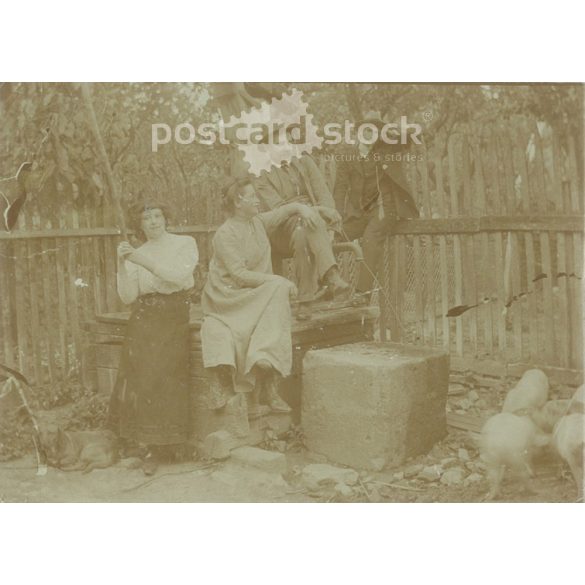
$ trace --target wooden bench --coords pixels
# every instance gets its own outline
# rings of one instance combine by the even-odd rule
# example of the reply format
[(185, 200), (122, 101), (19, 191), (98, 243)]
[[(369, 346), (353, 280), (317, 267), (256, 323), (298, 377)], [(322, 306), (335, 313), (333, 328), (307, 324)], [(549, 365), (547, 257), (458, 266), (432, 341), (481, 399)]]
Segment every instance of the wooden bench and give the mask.
[[(281, 385), (281, 394), (293, 409), (292, 417), (287, 415), (272, 415), (271, 420), (279, 422), (278, 428), (282, 430), (292, 420), (298, 422), (300, 413), (301, 377), (302, 360), (307, 350), (334, 346), (373, 339), (375, 321), (378, 317), (379, 311), (377, 307), (362, 307), (342, 306), (323, 303), (316, 305), (311, 321), (293, 321), (293, 372)], [(86, 357), (83, 369), (86, 384), (105, 394), (111, 393), (115, 382), (121, 349), (129, 313), (103, 313), (84, 325), (87, 337)], [(210, 433), (222, 428), (222, 421), (215, 411), (207, 411), (198, 398), (208, 387), (208, 374), (203, 366), (200, 332), (202, 317), (200, 305), (192, 305), (190, 319), (190, 373), (193, 390), (193, 404), (194, 438), (201, 441)], [(272, 425), (270, 420), (253, 422), (254, 437), (249, 437), (245, 442), (251, 444), (260, 443), (263, 428)]]

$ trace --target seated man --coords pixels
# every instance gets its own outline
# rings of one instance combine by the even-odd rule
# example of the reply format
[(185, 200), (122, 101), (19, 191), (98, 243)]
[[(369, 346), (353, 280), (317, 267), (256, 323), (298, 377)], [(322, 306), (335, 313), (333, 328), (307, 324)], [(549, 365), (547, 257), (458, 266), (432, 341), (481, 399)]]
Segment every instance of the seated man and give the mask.
[(334, 200), (321, 173), (313, 160), (305, 155), (289, 164), (283, 163), (279, 166), (273, 165), (269, 172), (263, 171), (259, 177), (253, 179), (255, 189), (264, 211), (273, 210), (293, 201), (311, 205), (312, 213), (310, 219), (294, 215), (284, 220), (272, 234), (270, 240), (273, 251), (282, 257), (293, 257), (299, 286), (299, 301), (302, 305), (297, 318), (310, 318), (307, 303), (314, 300), (319, 282), (334, 294), (348, 290), (349, 286), (341, 277), (332, 249), (332, 242), (328, 232), (328, 225), (332, 226), (340, 221), (340, 214), (336, 211)]
[[(364, 260), (361, 266), (356, 292), (367, 302), (371, 295), (375, 278), (377, 278), (383, 256), (385, 241), (397, 219), (419, 217), (419, 211), (409, 189), (402, 167), (403, 145), (391, 145), (380, 140), (373, 144), (358, 143), (357, 147), (337, 165), (334, 192), (335, 203), (343, 218), (343, 235), (350, 240), (361, 238)], [(367, 118), (359, 122), (373, 124), (380, 128), (385, 124), (379, 118)], [(364, 142), (370, 142), (373, 136), (371, 128), (364, 131)]]

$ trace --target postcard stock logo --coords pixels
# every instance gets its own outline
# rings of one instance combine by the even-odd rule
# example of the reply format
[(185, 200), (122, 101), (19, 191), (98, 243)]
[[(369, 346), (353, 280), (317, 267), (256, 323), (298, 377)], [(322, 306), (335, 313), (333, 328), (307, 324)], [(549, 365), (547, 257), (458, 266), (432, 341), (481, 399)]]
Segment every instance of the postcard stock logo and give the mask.
[[(401, 116), (400, 123), (365, 120), (357, 126), (350, 122), (325, 124), (322, 137), (318, 133), (318, 128), (313, 122), (313, 116), (307, 112), (308, 105), (299, 90), (292, 91), (241, 114), (215, 124), (203, 123), (196, 129), (190, 124), (186, 123), (175, 126), (174, 137), (178, 144), (189, 144), (196, 141), (201, 144), (211, 145), (218, 141), (222, 144), (233, 144), (242, 151), (244, 159), (249, 165), (249, 172), (257, 176), (263, 171), (269, 171), (271, 167), (289, 163), (295, 158), (319, 148), (324, 144), (357, 143), (372, 144), (380, 140), (388, 144), (405, 144), (410, 140), (416, 144), (422, 144), (418, 137), (422, 130), (420, 125), (408, 123), (406, 116)], [(159, 145), (170, 143), (173, 134), (170, 126), (166, 124), (152, 124), (152, 150), (157, 153)]]

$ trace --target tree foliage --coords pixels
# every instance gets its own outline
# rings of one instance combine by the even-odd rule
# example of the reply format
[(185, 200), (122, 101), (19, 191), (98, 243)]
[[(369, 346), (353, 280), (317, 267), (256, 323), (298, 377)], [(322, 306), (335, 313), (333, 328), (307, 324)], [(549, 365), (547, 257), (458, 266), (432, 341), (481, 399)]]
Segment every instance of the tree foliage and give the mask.
[[(144, 195), (163, 196), (176, 206), (183, 223), (210, 223), (217, 221), (219, 212), (218, 194), (228, 159), (227, 147), (198, 144), (182, 145), (172, 141), (153, 152), (151, 146), (152, 124), (163, 123), (172, 127), (188, 122), (194, 127), (217, 118), (207, 83), (97, 83), (92, 86), (94, 107), (115, 178), (125, 201)], [(566, 84), (398, 84), (298, 83), (292, 85), (304, 91), (317, 125), (357, 119), (372, 109), (391, 120), (405, 114), (410, 121), (421, 123), (426, 146), (440, 154), (444, 153), (450, 133), (461, 128), (477, 133), (490, 124), (501, 124), (520, 117), (532, 124), (544, 123), (566, 135), (571, 135), (579, 146), (583, 141), (583, 86)], [(78, 84), (42, 83), (5, 83), (0, 86), (0, 177), (12, 176), (22, 161), (33, 159), (34, 164), (28, 187), (33, 203), (44, 213), (54, 213), (66, 206), (85, 206), (96, 209), (108, 206), (108, 185), (91, 131)], [(2, 182), (0, 186), (4, 192), (10, 188), (10, 182)]]

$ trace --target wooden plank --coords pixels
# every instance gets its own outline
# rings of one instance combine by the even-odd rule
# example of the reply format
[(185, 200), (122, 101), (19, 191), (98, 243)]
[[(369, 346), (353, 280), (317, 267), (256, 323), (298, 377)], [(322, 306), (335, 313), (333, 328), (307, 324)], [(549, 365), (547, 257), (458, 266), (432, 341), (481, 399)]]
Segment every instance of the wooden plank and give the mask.
[(452, 356), (450, 360), (450, 367), (451, 371), (471, 371), (482, 375), (498, 377), (505, 377), (507, 374), (507, 368), (506, 364), (499, 361), (493, 360), (477, 359), (468, 357), (460, 358), (461, 357)]
[(103, 247), (103, 238), (92, 237), (90, 240), (91, 244), (90, 252), (91, 252), (92, 263), (94, 267), (93, 273), (94, 279), (94, 295), (96, 312), (100, 313), (106, 310), (107, 304), (106, 299), (105, 280), (105, 259), (102, 251)]
[(571, 212), (576, 212), (583, 211), (583, 194), (581, 191), (580, 186), (579, 175), (577, 167), (576, 151), (575, 142), (573, 136), (569, 133), (567, 138), (568, 142), (569, 168), (570, 187), (571, 207)]
[(44, 239), (39, 241), (45, 252), (41, 254), (39, 260), (42, 277), (42, 286), (41, 290), (42, 296), (39, 300), (39, 306), (43, 306), (44, 330), (44, 336), (47, 349), (47, 353), (46, 357), (47, 361), (50, 383), (56, 383), (60, 378), (60, 373), (57, 364), (57, 348), (60, 328), (58, 323), (55, 318), (55, 312), (54, 302), (55, 296), (51, 280), (51, 274), (55, 274), (51, 264), (54, 257), (54, 252), (47, 252), (55, 248), (50, 239)]
[(383, 263), (384, 269), (379, 271), (378, 279), (379, 283), (378, 301), (380, 310), (379, 323), (379, 333), (380, 341), (387, 341), (387, 329), (390, 322), (389, 307), (392, 302), (391, 297), (390, 285), (391, 281), (391, 272), (393, 268), (394, 237), (391, 236), (386, 239), (384, 246)]
[[(477, 270), (475, 261), (475, 257), (473, 236), (469, 235), (464, 240), (465, 244), (464, 263), (465, 261), (464, 275), (465, 281), (467, 285), (468, 291), (466, 295), (467, 304), (473, 305), (478, 303), (475, 271)], [(469, 322), (469, 345), (473, 352), (473, 357), (477, 356), (478, 348), (478, 318), (477, 311), (471, 310), (469, 313), (468, 324)]]
[(487, 214), (485, 190), (485, 185), (483, 173), (483, 167), (481, 141), (481, 136), (475, 135), (474, 136), (472, 144), (474, 155), (474, 177), (476, 188), (475, 187), (474, 207), (475, 211), (474, 215), (481, 216)]
[(499, 170), (499, 165), (497, 143), (496, 135), (494, 129), (494, 124), (489, 124), (488, 151), (488, 171), (486, 174), (486, 179), (491, 180), (489, 187), (488, 210), (495, 215), (499, 215), (505, 212), (502, 207), (502, 203), (500, 191), (500, 186), (501, 174)]
[(434, 281), (435, 262), (434, 245), (434, 241), (432, 236), (425, 236), (426, 281), (427, 292), (426, 299), (427, 306), (426, 313), (429, 327), (425, 327), (426, 333), (425, 338), (425, 342), (429, 341), (431, 345), (436, 345), (436, 322), (435, 318), (436, 310), (436, 289)]
[(106, 297), (106, 311), (114, 311), (118, 310), (119, 306), (116, 281), (117, 267), (116, 238), (112, 236), (108, 236), (104, 238), (104, 256), (106, 273), (105, 275)]
[(390, 263), (389, 286), (389, 293), (387, 301), (387, 325), (390, 330), (390, 339), (393, 341), (401, 341), (402, 337), (402, 330), (399, 310), (398, 309), (399, 304), (400, 288), (399, 276), (400, 272), (400, 248), (401, 244), (399, 236), (392, 236), (389, 240)]
[(407, 241), (406, 236), (398, 236), (398, 255), (397, 259), (398, 263), (397, 268), (396, 297), (396, 305), (397, 317), (400, 334), (400, 340), (404, 339), (405, 332), (404, 313), (404, 297), (406, 289), (407, 279)]
[(91, 258), (91, 242), (88, 238), (84, 238), (79, 241), (79, 246), (81, 262), (80, 268), (83, 282), (88, 286), (80, 287), (81, 295), (81, 308), (84, 319), (91, 319), (96, 312), (96, 302), (95, 298), (96, 292), (94, 269)]
[(500, 142), (504, 166), (504, 173), (506, 189), (505, 190), (505, 203), (504, 210), (507, 210), (507, 214), (518, 214), (518, 209), (516, 199), (515, 182), (514, 163), (512, 141), (509, 131), (508, 123), (504, 123), (500, 125)]
[(445, 195), (443, 183), (443, 174), (442, 159), (435, 146), (434, 151), (434, 163), (436, 191), (435, 198), (438, 204), (439, 213), (441, 217), (448, 217), (448, 208)]
[(414, 236), (413, 241), (414, 277), (415, 299), (415, 314), (416, 332), (417, 340), (421, 343), (425, 343), (424, 330), (424, 321), (425, 315), (424, 310), (425, 300), (424, 296), (426, 292), (425, 287), (424, 275), (422, 269), (420, 236)]
[(583, 218), (572, 216), (538, 216), (528, 215), (521, 218), (516, 218), (511, 216), (503, 217), (484, 217), (480, 218), (479, 231), (552, 231), (583, 232)]
[(66, 275), (66, 249), (65, 242), (57, 243), (57, 250), (55, 254), (55, 265), (57, 284), (58, 312), (59, 318), (59, 342), (60, 350), (63, 362), (64, 374), (68, 373), (70, 369), (69, 350), (70, 326), (70, 321), (68, 317), (68, 309), (70, 309), (70, 304), (67, 298)]
[(420, 170), (421, 176), (422, 200), (422, 204), (423, 218), (432, 219), (433, 215), (433, 211), (430, 194), (429, 183), (428, 153), (426, 145), (423, 143), (422, 155), (423, 157), (418, 166)]
[(528, 301), (527, 299), (529, 314), (528, 324), (529, 334), (529, 353), (530, 361), (536, 362), (540, 356), (539, 351), (539, 339), (538, 326), (539, 316), (536, 289), (534, 281), (535, 275), (536, 259), (534, 249), (533, 233), (528, 232), (524, 234), (524, 239), (526, 256), (527, 278), (527, 283)]
[(583, 384), (583, 370), (567, 369), (544, 365), (541, 363), (515, 363), (508, 365), (507, 371), (507, 375), (511, 377), (516, 377), (520, 378), (526, 370), (535, 368), (542, 369), (553, 384), (561, 384), (576, 387)]
[(456, 169), (456, 135), (452, 134), (448, 140), (448, 162), (449, 182), (450, 204), (450, 216), (459, 216), (459, 209), (458, 194), (459, 184)]
[[(10, 232), (0, 232), (0, 240), (20, 240), (24, 239), (53, 237), (62, 238), (72, 238), (102, 236), (120, 236), (120, 231), (116, 228), (82, 227), (78, 227), (78, 221), (76, 221), (76, 226), (66, 230), (57, 230), (31, 229), (23, 230), (17, 229)], [(214, 234), (219, 226), (213, 225), (195, 224), (197, 225), (172, 227), (169, 231), (170, 233), (185, 234), (198, 234), (205, 235)], [(129, 235), (134, 235), (134, 232), (129, 232)]]
[(527, 216), (499, 216), (465, 217), (429, 220), (408, 220), (398, 221), (393, 227), (393, 234), (442, 234), (465, 233), (477, 233), (485, 231), (551, 231), (584, 232), (583, 218), (574, 215), (554, 216)]
[(68, 313), (76, 357), (79, 361), (81, 357), (81, 335), (80, 322), (84, 320), (79, 318), (81, 310), (80, 303), (82, 296), (79, 288), (75, 285), (75, 281), (81, 276), (78, 267), (78, 263), (77, 259), (79, 240), (67, 239), (65, 248), (67, 257), (67, 279), (66, 288), (68, 291), (69, 308)]
[(568, 291), (568, 280), (567, 276), (559, 276), (559, 273), (567, 274), (566, 243), (566, 235), (562, 233), (556, 233), (556, 240), (557, 262), (557, 275), (555, 275), (557, 295), (556, 296), (556, 309), (557, 325), (555, 328), (558, 333), (558, 343), (559, 365), (564, 368), (570, 367), (570, 356), (569, 352), (570, 340), (569, 316), (568, 311), (569, 304)]
[(463, 203), (461, 211), (461, 214), (465, 216), (472, 216), (473, 214), (472, 196), (471, 175), (469, 153), (469, 143), (467, 133), (466, 131), (462, 136), (461, 142), (462, 146), (462, 171), (463, 191), (462, 195)]
[(572, 236), (573, 242), (573, 254), (568, 257), (573, 260), (570, 273), (576, 276), (570, 277), (571, 297), (571, 321), (572, 325), (571, 347), (572, 363), (573, 367), (583, 369), (583, 282), (583, 238), (582, 234), (575, 234)]
[[(448, 218), (405, 220), (397, 222), (394, 227), (394, 233), (407, 234), (474, 233), (480, 231), (506, 231), (510, 230), (527, 231), (542, 230), (551, 231), (584, 232), (583, 219), (570, 212), (570, 215), (547, 215), (527, 214), (521, 217), (507, 216), (493, 216), (473, 217), (465, 216), (453, 218)], [(74, 239), (84, 239), (94, 236), (118, 236), (113, 230), (105, 230), (109, 233), (96, 233), (100, 230), (85, 230), (86, 233), (80, 235), (81, 229), (72, 229), (62, 232), (57, 230), (53, 231), (25, 232), (0, 233), (0, 240), (21, 240), (36, 239), (43, 235), (43, 237)], [(203, 261), (206, 256), (204, 252), (207, 244), (206, 234), (200, 234), (197, 238)], [(180, 233), (190, 233), (194, 235), (198, 235), (193, 228), (187, 228)]]
[(470, 415), (462, 415), (455, 413), (448, 412), (446, 415), (446, 422), (448, 426), (466, 431), (472, 433), (479, 434), (483, 427), (485, 420), (481, 418)]
[(561, 384), (576, 387), (583, 383), (583, 370), (565, 369), (548, 366), (543, 366), (542, 363), (535, 363), (531, 362), (527, 363), (521, 362), (512, 363), (507, 365), (498, 361), (488, 360), (474, 360), (467, 358), (460, 358), (455, 356), (450, 359), (450, 368), (452, 372), (471, 372), (475, 374), (491, 376), (499, 378), (513, 377), (520, 378), (526, 370), (531, 369), (538, 368), (543, 370), (553, 384)]
[(27, 249), (27, 245), (25, 241), (14, 242), (13, 246), (15, 261), (15, 309), (17, 340), (17, 361), (19, 370), (25, 374), (29, 380), (33, 378), (32, 354), (33, 354), (32, 338), (28, 331), (29, 313), (27, 309), (28, 291), (28, 284), (26, 275), (27, 269), (27, 263), (26, 259)]
[[(463, 261), (462, 257), (460, 235), (453, 235), (453, 255), (454, 265), (455, 287), (455, 305), (460, 305), (464, 304), (463, 293), (463, 288), (462, 267)], [(462, 356), (463, 354), (463, 320), (464, 314), (460, 318), (456, 318), (456, 330), (455, 334), (456, 342), (456, 349), (457, 355)]]
[[(483, 232), (478, 236), (481, 253), (481, 263), (478, 271), (482, 276), (482, 289), (479, 296), (480, 301), (494, 297), (493, 292), (494, 272), (493, 259), (490, 254), (488, 233)], [(493, 335), (493, 323), (492, 312), (493, 306), (492, 302), (486, 302), (479, 307), (483, 322), (485, 349), (491, 356), (494, 350)]]
[(552, 192), (552, 198), (555, 210), (557, 213), (568, 212), (570, 211), (570, 205), (565, 206), (564, 201), (562, 175), (562, 152), (558, 133), (554, 130), (552, 138), (553, 173), (552, 180), (553, 187)]
[[(508, 362), (512, 358), (516, 360), (521, 360), (523, 353), (523, 333), (522, 326), (523, 300), (515, 300), (509, 309), (511, 311), (512, 329), (513, 333), (512, 335), (511, 354), (508, 358)], [(520, 247), (517, 234), (513, 233), (508, 234), (512, 243), (511, 272), (510, 276), (511, 294), (511, 298), (516, 297), (522, 292), (521, 281)]]
[(531, 201), (529, 190), (529, 184), (526, 160), (526, 148), (527, 144), (523, 129), (521, 124), (517, 123), (514, 127), (514, 146), (515, 166), (517, 174), (520, 178), (520, 197), (521, 195), (520, 207), (521, 211), (525, 214), (536, 210)]
[(542, 283), (541, 286), (536, 288), (541, 290), (543, 295), (544, 317), (545, 353), (546, 365), (557, 365), (557, 358), (555, 336), (554, 318), (553, 314), (554, 308), (553, 301), (552, 280), (553, 282), (549, 232), (540, 232), (540, 244), (542, 267), (542, 272), (548, 276), (538, 282)]
[(44, 384), (44, 373), (42, 364), (43, 348), (41, 342), (43, 335), (40, 324), (39, 309), (39, 305), (38, 301), (40, 288), (37, 281), (40, 276), (40, 272), (37, 268), (37, 259), (40, 252), (40, 247), (42, 240), (32, 240), (25, 243), (25, 250), (26, 264), (28, 271), (30, 314), (30, 319), (25, 316), (25, 321), (32, 340), (31, 348), (32, 352), (32, 356), (27, 356), (27, 359), (32, 359), (34, 372), (34, 379), (36, 384)]
[(450, 348), (450, 326), (449, 319), (446, 315), (449, 309), (448, 269), (447, 256), (447, 245), (446, 236), (439, 236), (440, 263), (441, 273), (441, 300), (442, 332), (442, 345), (448, 352)]
[(505, 306), (507, 301), (505, 292), (504, 279), (504, 257), (501, 233), (494, 233), (493, 238), (494, 246), (493, 246), (495, 262), (495, 272), (498, 302), (496, 306), (497, 314), (498, 347), (500, 359), (504, 359), (507, 346), (506, 319), (506, 315)]
[(533, 184), (535, 188), (537, 207), (539, 213), (545, 214), (550, 212), (547, 195), (544, 158), (543, 153), (543, 146), (541, 137), (536, 123), (534, 123), (534, 139), (535, 154), (533, 164), (533, 175), (534, 179)]
[[(3, 349), (2, 362), (10, 367), (17, 368), (18, 366), (15, 358), (16, 344), (13, 335), (13, 317), (14, 313), (13, 296), (10, 291), (16, 286), (14, 280), (11, 276), (14, 265), (13, 250), (13, 245), (6, 243), (0, 247), (0, 264), (2, 267), (2, 273), (0, 276), (1, 320), (1, 327), (0, 336), (3, 342), (2, 349)], [(18, 288), (15, 293), (18, 294)]]

